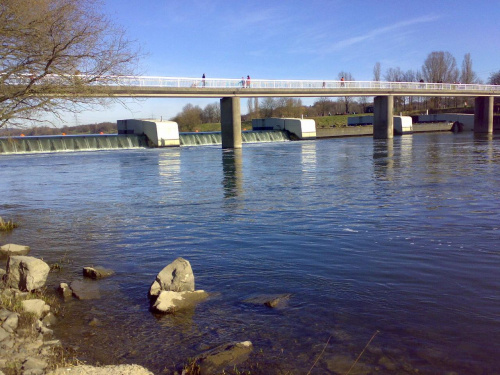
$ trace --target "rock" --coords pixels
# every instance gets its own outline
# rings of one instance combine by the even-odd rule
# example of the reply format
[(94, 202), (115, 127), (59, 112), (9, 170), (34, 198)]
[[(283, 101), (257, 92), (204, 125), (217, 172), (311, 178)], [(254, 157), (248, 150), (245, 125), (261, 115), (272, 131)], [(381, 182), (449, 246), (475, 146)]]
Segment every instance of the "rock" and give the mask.
[(4, 309), (1, 309), (0, 312), (0, 321), (2, 322), (6, 320), (12, 312), (8, 310)]
[(100, 299), (100, 292), (99, 288), (97, 284), (90, 282), (86, 282), (77, 280), (70, 283), (70, 287), (74, 296), (81, 300)]
[(43, 261), (34, 257), (24, 256), (10, 256), (7, 264), (6, 283), (6, 287), (16, 288), (22, 291), (26, 291), (30, 292), (44, 286), (49, 272), (51, 268)]
[(0, 328), (0, 342), (4, 341), (5, 340), (10, 337), (10, 335), (6, 330), (1, 327)]
[(19, 314), (13, 312), (6, 318), (2, 325), (2, 328), (6, 331), (10, 333), (12, 333), (17, 329), (19, 320)]
[(6, 271), (4, 269), (0, 268), (0, 280), (2, 280), (4, 275), (6, 275)]
[(292, 294), (288, 293), (289, 294), (279, 294), (261, 295), (250, 297), (243, 301), (246, 303), (248, 303), (260, 305), (264, 305), (271, 308), (282, 308), (286, 306)]
[(231, 369), (247, 360), (253, 349), (253, 345), (249, 340), (244, 342), (235, 342), (221, 345), (202, 354), (194, 359), (200, 367), (200, 375), (206, 375), (220, 373), (227, 369), (231, 368)]
[(157, 276), (150, 288), (149, 294), (149, 298), (154, 299), (159, 295), (161, 291), (167, 291), (182, 292), (186, 291), (193, 292), (195, 289), (194, 275), (189, 261), (188, 261), (180, 257), (173, 262), (165, 267)]
[(68, 374), (75, 375), (155, 375), (149, 371), (145, 368), (141, 366), (133, 364), (134, 365), (123, 365), (111, 366), (97, 367), (86, 365), (81, 365), (68, 368), (60, 368), (47, 373), (47, 375), (64, 375)]
[(83, 276), (86, 277), (94, 279), (98, 279), (106, 277), (108, 277), (114, 274), (114, 270), (106, 269), (102, 267), (84, 267), (83, 270)]
[(73, 293), (71, 289), (67, 283), (60, 283), (58, 290), (61, 294), (65, 300), (66, 299), (72, 297)]
[(18, 256), (27, 255), (30, 251), (30, 247), (28, 246), (13, 244), (5, 244), (7, 245), (0, 246), (0, 255), (7, 256)]
[(22, 366), (23, 374), (33, 374), (31, 375), (39, 374), (43, 374), (46, 367), (47, 367), (47, 363), (45, 360), (37, 358), (31, 357), (29, 357), (24, 361)]
[(194, 307), (198, 303), (204, 300), (208, 297), (208, 293), (202, 290), (201, 290), (191, 292), (189, 291), (181, 292), (165, 291), (161, 291), (158, 297), (152, 306), (152, 310), (156, 312), (169, 314), (188, 309)]
[(21, 304), (24, 311), (28, 313), (34, 314), (36, 317), (40, 319), (43, 315), (45, 313), (49, 311), (50, 311), (50, 306), (46, 304), (43, 300), (39, 299), (30, 299), (32, 300), (27, 300), (21, 301)]
[(42, 320), (43, 325), (46, 327), (54, 326), (57, 322), (57, 318), (50, 312), (48, 312)]

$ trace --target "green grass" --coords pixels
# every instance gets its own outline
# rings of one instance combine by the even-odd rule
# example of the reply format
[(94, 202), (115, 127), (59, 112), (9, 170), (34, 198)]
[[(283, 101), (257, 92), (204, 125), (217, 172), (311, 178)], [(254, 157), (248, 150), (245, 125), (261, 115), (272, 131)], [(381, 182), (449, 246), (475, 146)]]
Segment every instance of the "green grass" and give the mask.
[(5, 222), (0, 216), (0, 231), (10, 231), (18, 227), (18, 224), (17, 224), (12, 221), (9, 221)]

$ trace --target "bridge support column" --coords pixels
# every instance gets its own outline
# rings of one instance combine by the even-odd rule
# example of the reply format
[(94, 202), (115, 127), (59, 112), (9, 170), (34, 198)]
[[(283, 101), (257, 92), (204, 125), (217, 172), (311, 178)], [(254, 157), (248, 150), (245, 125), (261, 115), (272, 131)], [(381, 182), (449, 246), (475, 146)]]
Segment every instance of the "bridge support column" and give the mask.
[(493, 117), (494, 97), (476, 97), (475, 100), (474, 125), (474, 133), (482, 133), (493, 134)]
[(237, 149), (242, 147), (241, 120), (240, 97), (225, 97), (220, 100), (221, 116), (221, 128), (222, 148), (232, 148)]
[(393, 96), (388, 96), (378, 96), (374, 98), (374, 108), (373, 131), (373, 139), (393, 139)]

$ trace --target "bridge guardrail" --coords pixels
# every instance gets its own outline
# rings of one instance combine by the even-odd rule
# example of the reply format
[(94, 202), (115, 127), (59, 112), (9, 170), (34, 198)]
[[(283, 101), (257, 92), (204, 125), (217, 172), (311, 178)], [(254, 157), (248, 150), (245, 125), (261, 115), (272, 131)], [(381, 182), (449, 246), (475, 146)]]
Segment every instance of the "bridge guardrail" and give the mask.
[[(203, 78), (177, 77), (143, 76), (106, 76), (96, 78), (92, 85), (117, 87), (121, 86), (154, 88), (219, 88), (242, 89), (246, 88), (265, 89), (315, 89), (340, 89), (397, 90), (432, 91), (442, 90), (455, 91), (479, 91), (500, 93), (500, 85), (467, 84), (457, 83), (400, 82), (376, 81), (351, 81), (329, 80), (271, 80), (253, 79), (249, 80), (243, 79)], [(73, 80), (83, 79), (85, 82), (89, 76), (77, 75), (69, 75), (65, 76), (55, 75), (48, 75), (38, 81), (34, 84), (55, 83), (64, 86)], [(3, 84), (22, 85), (30, 82), (30, 76), (26, 74), (4, 79)]]

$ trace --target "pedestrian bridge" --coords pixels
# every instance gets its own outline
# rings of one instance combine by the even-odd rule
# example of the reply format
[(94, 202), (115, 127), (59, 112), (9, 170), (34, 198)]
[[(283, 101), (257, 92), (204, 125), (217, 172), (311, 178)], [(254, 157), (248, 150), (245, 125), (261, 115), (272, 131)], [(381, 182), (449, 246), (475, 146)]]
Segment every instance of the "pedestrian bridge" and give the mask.
[(109, 77), (95, 83), (94, 90), (87, 91), (84, 95), (127, 97), (212, 97), (216, 98), (225, 97), (313, 97), (366, 96), (392, 95), (397, 96), (465, 96), (469, 97), (490, 96), (500, 96), (500, 86), (490, 85), (450, 83), (400, 82), (366, 81), (310, 80), (218, 79), (220, 78), (209, 79), (176, 77), (123, 76), (125, 77)]
[[(52, 89), (49, 93), (36, 95), (47, 95), (59, 97), (139, 97), (146, 98), (159, 97), (192, 98), (221, 98), (221, 128), (223, 148), (241, 148), (241, 121), (240, 98), (263, 97), (354, 97), (368, 96), (374, 97), (374, 138), (388, 139), (393, 137), (393, 96), (416, 96), (475, 97), (474, 132), (492, 134), (493, 130), (493, 109), (494, 97), (500, 97), (500, 86), (492, 85), (448, 83), (404, 82), (361, 81), (317, 80), (282, 80), (198, 78), (173, 77), (123, 76), (98, 77), (90, 86), (86, 85), (73, 85), (57, 84), (58, 77), (48, 75), (35, 84), (51, 83)], [(13, 86), (23, 84), (24, 76), (7, 83)], [(73, 82), (84, 77), (76, 75), (70, 77)]]

